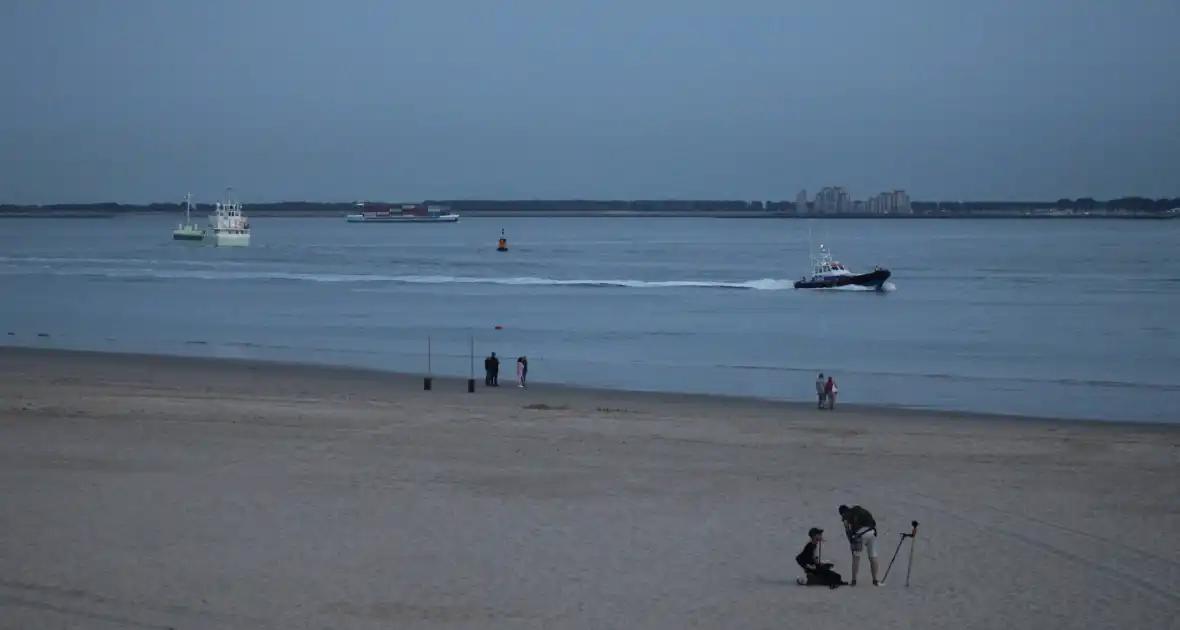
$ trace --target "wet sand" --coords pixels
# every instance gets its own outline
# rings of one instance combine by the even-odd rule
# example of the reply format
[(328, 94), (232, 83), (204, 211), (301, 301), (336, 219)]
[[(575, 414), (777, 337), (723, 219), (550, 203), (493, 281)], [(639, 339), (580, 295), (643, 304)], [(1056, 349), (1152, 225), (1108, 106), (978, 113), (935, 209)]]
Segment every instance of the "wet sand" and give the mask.
[[(0, 628), (689, 628), (1178, 628), (1180, 594), (1180, 427), (1068, 421), (846, 407), (828, 413), (805, 405), (717, 397), (510, 386), (467, 393), (465, 379), (437, 379), (428, 393), (417, 376), (325, 367), (0, 347)], [(877, 516), (883, 572), (911, 518), (920, 521), (910, 587), (904, 586), (910, 543), (904, 545), (884, 587), (873, 588), (863, 561), (856, 588), (799, 587), (794, 559), (813, 524), (829, 532), (823, 555), (847, 577), (850, 571), (836, 506), (862, 504)]]

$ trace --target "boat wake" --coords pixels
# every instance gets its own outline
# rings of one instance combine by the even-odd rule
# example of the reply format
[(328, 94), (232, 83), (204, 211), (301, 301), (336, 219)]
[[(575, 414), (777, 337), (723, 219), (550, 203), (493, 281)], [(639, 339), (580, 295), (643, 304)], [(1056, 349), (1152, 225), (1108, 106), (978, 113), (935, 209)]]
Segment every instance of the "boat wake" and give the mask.
[(898, 289), (892, 282), (887, 281), (881, 285), (881, 289), (866, 286), (854, 285), (848, 285), (835, 287), (811, 289), (811, 290), (849, 292), (892, 292)]
[(737, 282), (678, 280), (668, 281), (573, 279), (559, 279), (536, 277), (475, 277), (453, 276), (394, 276), (363, 278), (355, 277), (316, 278), (315, 281), (334, 282), (362, 281), (366, 280), (383, 281), (395, 284), (477, 284), (519, 286), (543, 286), (566, 287), (653, 289), (666, 288), (692, 288), (773, 291), (793, 289), (792, 281), (767, 278), (763, 279)]
[[(54, 269), (53, 275), (70, 275), (132, 280), (169, 280), (174, 279), (223, 281), (227, 280), (332, 283), (352, 283), (406, 285), (444, 285), (448, 284), (620, 288), (650, 289), (671, 288), (688, 288), (775, 291), (793, 289), (793, 281), (768, 278), (744, 281), (671, 280), (667, 281), (654, 281), (619, 279), (561, 279), (538, 277), (493, 277), (430, 275), (400, 275), (286, 272), (280, 271), (210, 270), (206, 269), (114, 268), (100, 269), (90, 268)], [(2, 275), (15, 275), (13, 270), (4, 270)], [(35, 273), (44, 273), (45, 269), (37, 269)]]
[(615, 280), (573, 279), (555, 279), (535, 277), (518, 277), (496, 278), (439, 276), (403, 276), (390, 279), (395, 282), (413, 284), (491, 284), (521, 286), (566, 286), (636, 288), (690, 288), (739, 289), (770, 291), (793, 289), (792, 281), (767, 278), (763, 279), (737, 282), (677, 280), (669, 281)]

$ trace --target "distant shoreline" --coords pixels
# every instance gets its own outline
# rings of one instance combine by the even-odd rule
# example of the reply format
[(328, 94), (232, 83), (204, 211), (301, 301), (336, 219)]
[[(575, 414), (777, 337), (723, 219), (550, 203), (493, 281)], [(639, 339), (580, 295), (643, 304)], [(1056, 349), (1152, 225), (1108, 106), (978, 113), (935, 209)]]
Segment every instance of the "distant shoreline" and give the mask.
[[(889, 220), (1013, 219), (1068, 220), (1163, 220), (1177, 218), (1178, 214), (1141, 212), (1132, 214), (1053, 214), (1019, 212), (969, 212), (926, 214), (884, 214), (862, 213), (801, 214), (772, 212), (650, 211), (609, 211), (575, 210), (566, 211), (526, 210), (470, 210), (459, 212), (462, 218), (614, 218), (623, 219), (646, 218), (696, 218), (770, 220), (803, 219), (831, 219), (835, 220), (856, 219)], [(127, 217), (151, 217), (172, 216), (170, 212), (157, 210), (134, 210), (118, 212), (100, 211), (61, 211), (49, 210), (38, 212), (0, 212), (0, 219), (115, 219)], [(251, 211), (247, 208), (247, 215), (258, 218), (338, 218), (343, 220), (345, 213), (333, 211), (307, 211), (257, 210)]]
[[(442, 206), (465, 218), (571, 218), (580, 217), (615, 218), (824, 219), (951, 219), (1076, 218), (1160, 219), (1180, 217), (1180, 197), (1154, 199), (1131, 196), (1105, 200), (1086, 198), (1045, 201), (907, 201), (903, 206), (880, 212), (869, 212), (867, 207), (849, 206), (838, 211), (826, 205), (800, 202), (707, 199), (624, 200), (562, 199), (430, 199), (408, 203), (367, 200), (360, 202), (320, 202), (302, 201), (244, 202), (246, 215), (254, 217), (342, 218), (357, 211), (358, 204), (380, 208)], [(181, 203), (124, 204), (113, 202), (84, 203), (30, 205), (0, 204), (0, 218), (114, 218), (134, 216), (184, 217)], [(214, 212), (214, 204), (197, 203), (192, 212), (199, 217)]]

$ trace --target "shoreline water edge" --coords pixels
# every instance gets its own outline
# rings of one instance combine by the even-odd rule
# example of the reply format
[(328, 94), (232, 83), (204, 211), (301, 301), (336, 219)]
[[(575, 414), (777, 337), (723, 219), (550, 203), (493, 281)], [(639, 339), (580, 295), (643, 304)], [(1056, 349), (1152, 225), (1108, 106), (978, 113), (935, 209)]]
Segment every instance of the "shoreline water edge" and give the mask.
[[(494, 393), (501, 389), (516, 389), (515, 368), (510, 361), (501, 364), (501, 387), (488, 389), (483, 382), (482, 356), (475, 357), (479, 364), (471, 377), (452, 373), (409, 372), (340, 363), (259, 358), (217, 357), (158, 352), (138, 352), (0, 345), (0, 359), (12, 361), (51, 361), (77, 366), (150, 366), (164, 370), (223, 371), (252, 374), (263, 371), (299, 375), (331, 381), (354, 378), (381, 381), (388, 384), (390, 392), (406, 392), (423, 389), (423, 378), (430, 377), (432, 389), (470, 394), (466, 388), (469, 377), (475, 380), (475, 405), (480, 393)], [(790, 400), (749, 395), (589, 386), (547, 381), (529, 375), (528, 400), (568, 397), (679, 403), (717, 407), (734, 406), (768, 412), (778, 411), (790, 413), (817, 409), (815, 401)], [(1038, 415), (846, 402), (840, 401), (834, 413), (870, 414), (881, 419), (895, 420), (910, 419), (1035, 423), (1054, 425), (1063, 423), (1119, 427), (1129, 430), (1180, 427), (1180, 418), (1170, 422)]]

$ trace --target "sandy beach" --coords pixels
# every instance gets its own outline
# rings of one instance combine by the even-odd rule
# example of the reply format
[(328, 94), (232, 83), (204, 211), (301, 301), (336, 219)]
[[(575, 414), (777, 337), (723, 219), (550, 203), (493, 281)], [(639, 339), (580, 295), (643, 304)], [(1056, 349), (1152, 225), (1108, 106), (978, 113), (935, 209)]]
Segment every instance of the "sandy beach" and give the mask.
[[(828, 413), (806, 405), (716, 397), (509, 386), (466, 393), (466, 379), (436, 379), (433, 391), (423, 391), (421, 377), (360, 370), (252, 362), (6, 348), (0, 350), (0, 628), (647, 628), (1180, 628), (1180, 427), (1050, 420), (846, 407)], [(885, 586), (874, 588), (863, 560), (856, 588), (798, 587), (795, 559), (812, 525), (828, 531), (823, 556), (848, 578), (850, 557), (836, 510), (841, 503), (867, 507), (878, 519), (882, 573), (912, 519), (920, 521), (909, 588), (904, 585), (910, 544), (905, 542)]]

